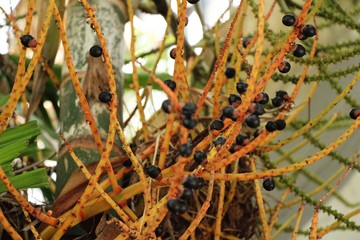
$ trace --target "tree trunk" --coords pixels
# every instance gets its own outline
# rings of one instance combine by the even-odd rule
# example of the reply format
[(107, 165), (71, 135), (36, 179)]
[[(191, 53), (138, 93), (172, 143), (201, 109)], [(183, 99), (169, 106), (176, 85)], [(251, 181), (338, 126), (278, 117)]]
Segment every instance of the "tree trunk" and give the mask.
[[(107, 104), (100, 102), (97, 97), (101, 90), (108, 90), (107, 77), (102, 57), (98, 58), (89, 57), (89, 49), (94, 45), (99, 43), (96, 35), (89, 24), (86, 23), (85, 12), (79, 1), (71, 1), (67, 7), (66, 16), (66, 28), (73, 62), (82, 85), (101, 137), (104, 143), (107, 137), (109, 122), (109, 113)], [(80, 105), (67, 68), (64, 63), (62, 74), (62, 81), (60, 93), (60, 117), (61, 131), (65, 138), (71, 145), (77, 155), (85, 164), (99, 160), (100, 156), (95, 143), (91, 134), (90, 127), (86, 121), (84, 113)], [(118, 118), (121, 123), (122, 108), (123, 78), (121, 74), (121, 70), (123, 65), (124, 47), (125, 43), (123, 37), (124, 25), (127, 19), (126, 13), (124, 13), (125, 6), (122, 2), (114, 0), (94, 0), (89, 2), (92, 6), (96, 7), (96, 15), (107, 43), (117, 83), (117, 93), (119, 101)], [(72, 172), (77, 168), (67, 151), (65, 146), (61, 145), (59, 152), (57, 169), (56, 192), (56, 196), (61, 192)], [(121, 145), (118, 138), (114, 145), (113, 151), (112, 155), (118, 155), (121, 151)]]

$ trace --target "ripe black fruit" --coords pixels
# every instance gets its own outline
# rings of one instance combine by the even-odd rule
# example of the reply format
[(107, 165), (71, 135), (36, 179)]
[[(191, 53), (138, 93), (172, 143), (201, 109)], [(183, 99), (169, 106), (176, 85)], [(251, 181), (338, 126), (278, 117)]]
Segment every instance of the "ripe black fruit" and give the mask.
[(312, 37), (316, 35), (316, 29), (313, 25), (309, 24), (308, 24), (304, 26), (301, 31), (302, 34), (307, 37)]
[(34, 40), (34, 37), (31, 35), (27, 34), (22, 36), (21, 35), (20, 40), (23, 46), (28, 47), (32, 47), (30, 43)]
[(112, 99), (112, 95), (111, 93), (107, 91), (104, 91), (100, 93), (98, 97), (99, 100), (104, 103), (109, 103)]
[(246, 118), (245, 123), (246, 123), (248, 127), (252, 128), (256, 128), (260, 126), (260, 120), (258, 116), (253, 114), (251, 115), (250, 116)]
[(272, 99), (272, 103), (274, 107), (278, 107), (281, 106), (282, 102), (283, 104), (283, 99), (280, 97), (276, 97)]
[(275, 181), (271, 178), (266, 178), (265, 180), (264, 178), (263, 184), (263, 188), (267, 191), (271, 191), (275, 189)]
[(93, 57), (99, 57), (103, 54), (103, 50), (101, 46), (97, 45), (95, 45), (91, 47), (89, 51), (89, 54)]
[(273, 132), (277, 130), (277, 126), (275, 121), (268, 121), (265, 126), (266, 130), (270, 132)]
[(195, 4), (199, 2), (201, 0), (187, 0), (187, 2), (191, 4)]
[(261, 92), (256, 96), (255, 101), (256, 102), (260, 104), (265, 104), (269, 101), (269, 97), (267, 93), (263, 92)]
[(290, 14), (285, 14), (287, 15), (284, 15), (282, 19), (282, 23), (286, 26), (293, 26), (295, 24), (296, 20), (295, 16), (294, 16)]
[(248, 85), (246, 82), (242, 81), (241, 81), (236, 84), (236, 88), (239, 94), (242, 94), (246, 92)]
[(239, 95), (235, 94), (230, 94), (228, 98), (228, 101), (231, 106), (232, 104), (236, 103), (240, 104), (242, 101), (241, 97)]
[(252, 39), (246, 38), (244, 40), (243, 38), (242, 45), (244, 48), (248, 48), (246, 47), (250, 44), (251, 40)]
[(281, 130), (280, 131), (284, 129), (286, 126), (286, 121), (282, 119), (279, 119), (275, 121), (277, 130)]
[(200, 189), (205, 186), (205, 181), (202, 177), (198, 177), (197, 180), (197, 189)]
[(167, 207), (170, 212), (175, 213), (175, 214), (179, 212), (180, 208), (180, 205), (177, 199), (171, 199), (167, 201)]
[(195, 127), (197, 123), (197, 122), (194, 118), (190, 117), (191, 118), (185, 118), (182, 123), (183, 123), (184, 127), (188, 128), (186, 129), (191, 129), (195, 128)]
[(176, 48), (172, 48), (174, 49), (171, 49), (170, 53), (170, 57), (173, 59), (177, 58), (176, 57)]
[(183, 214), (187, 212), (188, 210), (188, 209), (187, 205), (185, 201), (181, 199), (178, 199), (178, 202), (180, 206), (179, 207), (178, 213), (181, 214)]
[(282, 61), (279, 66), (278, 69), (281, 73), (286, 73), (290, 71), (291, 67), (290, 63), (286, 61)]
[(224, 128), (224, 124), (222, 120), (218, 119), (215, 120), (211, 123), (210, 128), (212, 130), (222, 130), (220, 129)]
[(123, 162), (123, 166), (128, 167), (132, 166), (132, 164), (131, 160), (127, 159), (129, 160), (127, 160)]
[(220, 146), (224, 144), (225, 144), (226, 140), (227, 139), (223, 137), (219, 137), (214, 141), (213, 142), (215, 146)]
[(236, 73), (235, 69), (231, 67), (227, 67), (225, 71), (225, 75), (227, 78), (231, 78), (235, 77), (235, 73)]
[(223, 111), (223, 116), (227, 118), (233, 118), (233, 116), (235, 108), (233, 106), (229, 105), (225, 107), (224, 106), (222, 113)]
[(179, 149), (180, 155), (183, 157), (187, 157), (191, 156), (193, 149), (190, 143), (184, 143), (186, 144), (182, 144)]
[(197, 182), (197, 178), (193, 175), (189, 175), (186, 179), (184, 183), (183, 182), (184, 187), (192, 189), (196, 189), (198, 185)]
[(171, 105), (171, 103), (169, 99), (165, 100), (164, 100), (161, 107), (164, 112), (166, 113), (170, 113)]
[(302, 45), (298, 44), (297, 45), (296, 43), (295, 48), (293, 52), (293, 55), (296, 57), (304, 57), (302, 56), (306, 55), (306, 51), (304, 47)]
[(183, 190), (183, 192), (181, 196), (181, 199), (188, 200), (192, 199), (193, 195), (193, 193), (192, 189), (188, 188), (185, 187)]
[(183, 114), (187, 117), (191, 117), (195, 112), (197, 107), (196, 104), (192, 103), (186, 103), (182, 108), (181, 110), (182, 114)]
[(173, 91), (175, 90), (177, 85), (176, 85), (175, 81), (171, 80), (172, 79), (168, 79), (163, 82)]
[(255, 103), (254, 112), (252, 113), (259, 116), (264, 114), (265, 112), (265, 110), (263, 106), (259, 104)]
[(356, 118), (357, 120), (357, 118), (360, 114), (360, 109), (352, 109), (349, 114), (350, 117), (355, 120)]
[(237, 135), (236, 139), (236, 143), (239, 145), (244, 145), (246, 139), (247, 141), (248, 137), (248, 136), (244, 134), (239, 133), (241, 134)]
[(196, 163), (201, 164), (207, 157), (206, 153), (204, 151), (198, 150), (197, 150), (194, 155), (194, 160)]
[(160, 173), (161, 175), (161, 169), (157, 166), (153, 165), (149, 165), (145, 170), (146, 172), (149, 176), (150, 177), (154, 179), (158, 178), (159, 176)]

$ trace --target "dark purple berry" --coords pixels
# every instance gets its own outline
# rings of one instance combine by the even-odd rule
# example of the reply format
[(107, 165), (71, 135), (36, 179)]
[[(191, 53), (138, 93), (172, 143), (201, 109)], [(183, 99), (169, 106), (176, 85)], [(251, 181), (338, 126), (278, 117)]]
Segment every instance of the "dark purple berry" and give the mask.
[(265, 110), (263, 106), (259, 104), (255, 103), (257, 104), (255, 105), (253, 114), (257, 115), (260, 116), (258, 115), (263, 115), (265, 112)]
[(197, 189), (200, 189), (205, 186), (205, 181), (202, 177), (198, 177), (197, 180)]
[(281, 131), (282, 130), (286, 127), (286, 121), (282, 119), (279, 119), (275, 121), (277, 130)]
[(173, 59), (177, 58), (176, 57), (176, 48), (172, 48), (174, 49), (171, 49), (170, 53), (170, 57)]
[(103, 54), (103, 50), (101, 46), (97, 45), (95, 45), (91, 47), (89, 51), (89, 54), (93, 57), (99, 57)]
[(265, 104), (269, 101), (269, 97), (267, 93), (263, 92), (261, 92), (256, 96), (255, 101), (256, 102), (260, 104)]
[(167, 207), (170, 212), (175, 213), (175, 214), (179, 212), (180, 208), (180, 204), (177, 199), (171, 199), (167, 201)]
[(168, 79), (163, 82), (173, 91), (175, 90), (177, 85), (176, 85), (175, 81), (171, 80), (172, 79)]
[(279, 66), (278, 69), (281, 73), (288, 73), (290, 71), (291, 67), (290, 63), (286, 61), (282, 61)]
[(183, 182), (184, 187), (192, 189), (196, 189), (197, 187), (197, 178), (193, 175), (189, 175), (186, 179), (184, 183)]
[(235, 108), (233, 106), (229, 105), (225, 107), (224, 106), (222, 113), (223, 111), (223, 116), (227, 118), (233, 118), (233, 116)]
[(287, 92), (283, 90), (280, 90), (276, 92), (276, 97), (280, 97), (281, 99), (286, 100), (288, 97), (288, 93)]
[(20, 42), (21, 40), (22, 45), (28, 48), (29, 47), (33, 47), (31, 43), (35, 40), (33, 36), (31, 35), (27, 34), (25, 35), (24, 35), (20, 37)]
[(352, 109), (349, 114), (350, 117), (355, 120), (356, 118), (357, 120), (357, 118), (360, 114), (360, 109)]
[(196, 104), (192, 103), (186, 103), (182, 108), (181, 110), (182, 114), (186, 116), (187, 117), (191, 117), (195, 112), (197, 107)]
[(191, 156), (193, 149), (190, 143), (184, 143), (186, 144), (182, 144), (179, 149), (179, 151), (181, 156), (186, 158), (187, 157)]
[(156, 237), (160, 237), (162, 235), (163, 231), (162, 226), (160, 225), (155, 229), (155, 233)]
[(145, 171), (149, 177), (154, 178), (152, 179), (157, 179), (160, 175), (161, 174), (161, 170), (158, 166), (152, 165), (150, 165), (146, 167)]
[(272, 99), (272, 104), (274, 107), (278, 107), (282, 105), (283, 101), (283, 99), (279, 97), (276, 97)]
[(253, 114), (249, 116), (245, 119), (245, 121), (246, 125), (251, 128), (256, 128), (260, 126), (260, 120), (258, 116)]
[(292, 26), (294, 25), (296, 21), (296, 17), (290, 14), (285, 14), (287, 15), (284, 15), (282, 19), (282, 23), (286, 26)]
[(191, 188), (186, 188), (186, 186), (183, 190), (183, 192), (181, 196), (181, 199), (188, 200), (192, 199), (193, 196), (193, 192)]
[(104, 103), (109, 103), (112, 99), (112, 95), (111, 93), (107, 91), (104, 91), (100, 93), (98, 97), (99, 100)]
[(182, 125), (188, 129), (194, 129), (197, 123), (197, 122), (194, 118), (190, 117), (192, 118), (185, 118), (182, 123), (184, 124)]
[(224, 144), (225, 144), (226, 140), (227, 139), (223, 137), (219, 137), (214, 141), (213, 142), (215, 146), (220, 146)]
[(244, 140), (248, 140), (248, 136), (244, 134), (239, 133), (241, 134), (237, 135), (236, 140), (236, 144), (241, 145), (245, 145), (245, 143), (246, 141)]
[(230, 105), (234, 105), (233, 104), (237, 105), (237, 106), (241, 104), (242, 100), (240, 96), (236, 94), (230, 94), (228, 98), (228, 101)]
[(171, 103), (169, 99), (165, 100), (164, 100), (161, 107), (162, 109), (165, 113), (170, 113), (171, 111)]
[(293, 51), (293, 55), (296, 57), (304, 57), (302, 56), (306, 55), (306, 51), (304, 47), (302, 45), (298, 44), (296, 44), (294, 49)]
[(277, 126), (275, 121), (268, 121), (265, 126), (266, 130), (270, 132), (273, 132), (277, 130)]
[(242, 94), (246, 92), (248, 85), (246, 82), (242, 81), (241, 81), (236, 84), (236, 88), (239, 94)]
[(224, 124), (222, 120), (218, 119), (217, 119), (215, 120), (211, 123), (211, 124), (209, 128), (212, 130), (222, 130), (220, 129), (224, 128)]
[(206, 153), (204, 151), (198, 150), (196, 151), (195, 152), (194, 157), (194, 161), (199, 164), (201, 164), (207, 157)]
[(250, 44), (251, 40), (252, 39), (246, 38), (245, 39), (244, 38), (242, 42), (243, 48), (248, 48), (246, 47)]
[(227, 67), (225, 71), (225, 75), (227, 78), (231, 78), (235, 77), (235, 73), (236, 73), (235, 69), (231, 67)]
[(274, 182), (273, 178), (267, 178), (263, 180), (263, 188), (267, 191), (271, 191), (275, 189), (275, 180)]
[(301, 31), (302, 34), (307, 37), (312, 37), (316, 35), (316, 29), (313, 25), (309, 24), (308, 24), (304, 26)]
[(181, 199), (178, 199), (179, 204), (180, 206), (178, 212), (179, 214), (183, 214), (187, 212), (188, 211), (188, 207), (185, 201)]
[(258, 129), (257, 128), (253, 134), (253, 137), (256, 138), (260, 135), (260, 130)]

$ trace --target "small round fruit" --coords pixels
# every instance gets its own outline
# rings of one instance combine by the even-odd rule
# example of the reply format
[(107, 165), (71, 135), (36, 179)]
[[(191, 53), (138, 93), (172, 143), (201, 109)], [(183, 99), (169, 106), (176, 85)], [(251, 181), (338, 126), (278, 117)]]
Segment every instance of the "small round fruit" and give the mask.
[(172, 79), (168, 79), (163, 82), (173, 91), (175, 90), (177, 85), (176, 85), (175, 81), (171, 80)]
[(99, 100), (104, 103), (109, 103), (112, 99), (112, 95), (111, 93), (107, 91), (104, 91), (100, 93), (98, 97)]
[(227, 118), (232, 118), (234, 113), (235, 108), (233, 106), (229, 105), (227, 106), (225, 106), (222, 111), (223, 112), (223, 116)]
[(165, 113), (170, 113), (171, 111), (171, 103), (169, 99), (165, 100), (164, 100), (161, 107), (162, 109)]
[(167, 202), (167, 207), (170, 212), (175, 213), (175, 214), (179, 212), (180, 208), (180, 205), (177, 199), (169, 199)]
[(306, 51), (304, 47), (302, 45), (298, 44), (296, 44), (294, 49), (293, 54), (296, 57), (304, 57), (302, 56), (306, 55)]
[(213, 142), (215, 146), (220, 146), (224, 144), (225, 144), (226, 140), (227, 139), (223, 137), (219, 137), (214, 141)]
[(246, 123), (248, 127), (252, 128), (256, 128), (260, 126), (260, 120), (258, 116), (253, 114), (251, 115), (245, 119), (245, 123)]
[(264, 92), (261, 92), (256, 96), (255, 101), (256, 102), (260, 104), (264, 104), (268, 103), (269, 99), (269, 98), (268, 94)]
[(183, 182), (184, 187), (192, 189), (196, 189), (197, 187), (197, 178), (193, 175), (189, 175), (186, 179), (184, 183)]
[(255, 105), (253, 114), (257, 115), (259, 116), (264, 114), (265, 112), (265, 110), (263, 106), (259, 104), (255, 103), (257, 104)]
[(277, 126), (275, 121), (268, 121), (265, 126), (266, 130), (270, 132), (273, 132), (277, 130)]
[(194, 161), (199, 164), (201, 164), (207, 157), (206, 153), (205, 152), (201, 150), (196, 150), (198, 151), (195, 151), (194, 157)]
[(195, 112), (197, 107), (196, 104), (192, 103), (186, 103), (182, 108), (181, 110), (182, 114), (186, 116), (187, 117), (191, 117)]
[(188, 129), (194, 129), (197, 123), (197, 122), (194, 118), (190, 117), (191, 118), (185, 118), (182, 123), (184, 124), (182, 125)]
[(267, 178), (263, 180), (263, 188), (267, 191), (271, 191), (275, 189), (275, 180), (274, 182), (273, 178)]
[(183, 190), (183, 192), (181, 196), (181, 199), (188, 200), (192, 199), (193, 195), (193, 193), (192, 189), (188, 188), (185, 187)]
[(313, 25), (309, 24), (308, 24), (304, 26), (301, 31), (302, 34), (307, 37), (311, 37), (315, 36), (317, 31), (316, 32), (316, 28)]
[(188, 207), (185, 201), (181, 199), (178, 199), (179, 207), (180, 205), (178, 212), (179, 214), (183, 214), (187, 212), (188, 211)]
[(282, 23), (286, 26), (292, 26), (294, 25), (296, 21), (296, 17), (290, 14), (285, 14), (287, 15), (284, 15), (282, 19)]
[(279, 66), (278, 69), (281, 73), (288, 73), (290, 71), (291, 67), (290, 63), (286, 61), (282, 61)]
[(201, 0), (187, 0), (187, 2), (191, 4), (195, 4), (199, 2)]
[(256, 138), (260, 135), (260, 130), (258, 129), (257, 128), (253, 134), (253, 137)]
[(180, 154), (181, 156), (186, 158), (187, 157), (191, 156), (193, 149), (193, 148), (190, 143), (184, 143), (186, 144), (182, 144), (179, 149)]
[(246, 47), (250, 44), (251, 40), (252, 39), (246, 38), (245, 39), (244, 38), (242, 42), (243, 48), (248, 48)]
[(95, 45), (91, 47), (89, 51), (89, 53), (92, 57), (96, 57), (96, 58), (101, 56), (103, 54), (103, 50), (101, 46), (97, 45)]
[(212, 130), (220, 130), (224, 128), (224, 124), (222, 120), (218, 119), (214, 120), (211, 124), (209, 128)]
[(283, 101), (283, 99), (279, 97), (276, 97), (272, 99), (272, 104), (274, 107), (278, 107), (282, 105)]
[(128, 167), (132, 166), (132, 163), (130, 159), (127, 160), (123, 162), (123, 166)]
[(161, 172), (161, 169), (157, 166), (153, 165), (149, 165), (145, 170), (148, 176), (154, 179), (156, 179), (160, 176)]
[(24, 35), (20, 37), (20, 42), (21, 40), (22, 45), (28, 48), (31, 47), (35, 47), (37, 43), (36, 39), (31, 35), (27, 34), (25, 35)]
[(282, 119), (279, 119), (275, 121), (277, 130), (281, 131), (282, 130), (286, 127), (286, 121)]
[(234, 94), (230, 94), (228, 98), (228, 100), (229, 104), (235, 107), (236, 107), (241, 104), (242, 100), (240, 96), (241, 95)]
[(239, 94), (242, 94), (246, 92), (248, 85), (246, 82), (242, 81), (241, 81), (236, 84), (236, 88)]
[(197, 180), (197, 189), (200, 189), (205, 186), (205, 182), (204, 178), (200, 177), (198, 177)]
[(352, 109), (349, 114), (350, 117), (355, 120), (356, 118), (357, 120), (357, 118), (360, 114), (360, 109)]
[(176, 57), (176, 48), (172, 48), (174, 49), (171, 49), (170, 53), (170, 57), (173, 59), (177, 58)]
[(158, 237), (162, 235), (163, 231), (162, 226), (160, 225), (155, 229), (155, 233), (156, 237)]
[(225, 75), (227, 78), (231, 78), (235, 77), (236, 72), (234, 68), (230, 67), (227, 67), (225, 71)]
[(245, 140), (248, 140), (248, 136), (244, 134), (241, 134), (241, 133), (237, 135), (236, 140), (236, 144), (241, 145), (245, 145), (245, 142), (248, 142)]

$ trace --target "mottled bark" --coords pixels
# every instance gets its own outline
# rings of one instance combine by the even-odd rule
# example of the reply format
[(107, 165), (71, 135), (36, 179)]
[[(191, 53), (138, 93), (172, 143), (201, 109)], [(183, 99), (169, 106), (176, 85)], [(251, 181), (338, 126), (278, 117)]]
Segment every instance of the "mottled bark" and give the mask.
[[(60, 93), (60, 110), (61, 132), (74, 149), (74, 151), (77, 155), (84, 163), (88, 163), (96, 161), (100, 159), (100, 155), (93, 140), (90, 129), (86, 121), (84, 113), (81, 108), (69, 75), (66, 65), (64, 65), (62, 73), (62, 81)], [(89, 49), (94, 45), (99, 43), (95, 33), (87, 23), (84, 15), (85, 11), (78, 1), (73, 1), (67, 6), (66, 19), (66, 26), (73, 62), (80, 78), (82, 82), (87, 74), (92, 74), (86, 78), (92, 84), (94, 92), (101, 88), (107, 91), (107, 85), (102, 82), (107, 80), (107, 76), (98, 76), (104, 72), (100, 69), (104, 67), (102, 60), (91, 64), (88, 70), (88, 65)], [(97, 9), (95, 13), (105, 37), (113, 66), (117, 83), (117, 93), (119, 101), (119, 119), (121, 122), (122, 103), (123, 79), (121, 75), (121, 69), (123, 64), (124, 48), (125, 43), (123, 36), (124, 25), (126, 21), (125, 6), (118, 1), (114, 0), (94, 0), (89, 3)], [(109, 123), (109, 113), (107, 104), (101, 103), (94, 94), (86, 94), (93, 115), (102, 139), (105, 142), (107, 135)], [(72, 173), (77, 167), (62, 144), (59, 153), (59, 157), (57, 170), (56, 193), (58, 195)], [(116, 140), (112, 156), (121, 154), (121, 146), (119, 140)], [(86, 88), (88, 92), (89, 84), (88, 81)]]

